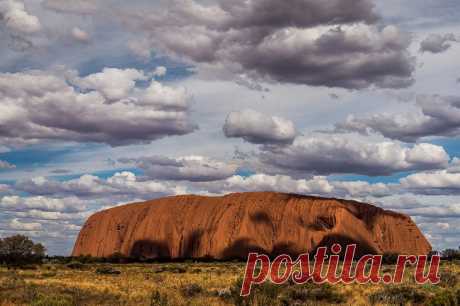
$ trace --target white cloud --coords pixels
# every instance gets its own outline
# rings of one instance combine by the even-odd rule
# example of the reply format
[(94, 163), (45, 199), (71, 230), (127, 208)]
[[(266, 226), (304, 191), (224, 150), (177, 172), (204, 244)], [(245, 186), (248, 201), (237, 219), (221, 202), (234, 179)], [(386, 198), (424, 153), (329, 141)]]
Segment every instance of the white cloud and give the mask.
[(392, 114), (388, 113), (377, 114), (366, 118), (355, 118), (355, 116), (349, 116), (345, 122), (336, 124), (336, 131), (357, 132), (366, 135), (372, 132), (378, 133), (388, 138), (401, 140), (407, 142), (414, 142), (423, 137), (436, 136), (456, 136), (460, 135), (460, 97), (450, 97), (435, 95), (418, 95), (416, 103), (418, 110), (405, 113)]
[(90, 36), (87, 32), (83, 30), (78, 27), (74, 27), (71, 32), (72, 37), (77, 41), (84, 43), (85, 43), (89, 42), (90, 38)]
[(227, 118), (223, 129), (226, 136), (233, 138), (242, 138), (250, 143), (259, 144), (287, 144), (292, 143), (297, 135), (297, 132), (293, 122), (276, 116), (271, 117), (253, 110), (244, 110), (242, 111), (230, 113)]
[(9, 163), (5, 161), (0, 160), (0, 170), (3, 169), (12, 169), (16, 168), (16, 166)]
[(154, 70), (153, 75), (159, 77), (165, 76), (167, 73), (167, 68), (163, 66), (159, 66)]
[(221, 193), (259, 191), (273, 191), (290, 193), (309, 194), (330, 194), (334, 188), (325, 177), (315, 177), (310, 180), (295, 180), (288, 176), (257, 174), (249, 177), (234, 176), (222, 182), (216, 184), (216, 186), (212, 187), (211, 191)]
[(292, 145), (282, 148), (269, 148), (261, 154), (261, 159), (265, 164), (276, 167), (279, 171), (288, 170), (293, 172), (323, 174), (351, 173), (375, 176), (382, 175), (390, 175), (398, 172), (416, 170), (440, 169), (447, 166), (450, 158), (442, 147), (430, 144), (417, 144), (410, 148), (404, 147), (400, 144), (395, 142), (380, 142), (376, 143), (344, 137), (340, 137), (328, 134), (322, 136), (298, 137)]
[(120, 162), (133, 164), (143, 170), (145, 176), (151, 179), (186, 181), (211, 181), (225, 179), (235, 174), (238, 166), (233, 163), (227, 163), (216, 161), (206, 157), (200, 156), (188, 156), (176, 158), (172, 158), (159, 156), (152, 156), (130, 159), (120, 159)]
[(422, 172), (411, 175), (405, 178), (401, 179), (401, 185), (406, 188), (422, 193), (445, 193), (452, 194), (450, 193), (460, 192), (460, 173), (451, 173), (447, 170), (440, 170), (442, 171), (428, 172)]
[(42, 224), (34, 222), (31, 223), (21, 222), (19, 219), (15, 218), (9, 224), (10, 229), (22, 231), (40, 231), (42, 228)]
[[(148, 142), (169, 136), (187, 134), (198, 128), (188, 120), (188, 98), (184, 89), (168, 87), (154, 81), (146, 89), (136, 87), (136, 80), (145, 80), (146, 76), (140, 71), (132, 69), (106, 69), (102, 72), (93, 74), (83, 78), (73, 76), (68, 79), (40, 71), (35, 71), (20, 73), (0, 73), (0, 141), (5, 143), (50, 140), (57, 140), (87, 142), (99, 142), (117, 145)], [(68, 84), (74, 82), (74, 87)], [(82, 87), (75, 88), (76, 84)]]
[(159, 197), (186, 193), (184, 187), (179, 186), (167, 182), (147, 181), (139, 181), (135, 174), (127, 171), (117, 173), (105, 180), (99, 178), (91, 175), (84, 175), (77, 179), (62, 182), (51, 180), (41, 177), (20, 181), (15, 185), (16, 189), (24, 191), (34, 195), (71, 195), (79, 197), (91, 197), (102, 198), (112, 200), (112, 197), (120, 196), (137, 197), (143, 197), (147, 199)]
[(58, 198), (50, 198), (41, 196), (33, 197), (5, 196), (0, 199), (0, 210), (21, 211), (33, 210), (37, 210), (51, 212), (80, 212), (86, 210), (86, 206), (85, 203), (76, 197)]
[(42, 28), (41, 24), (39, 20), (36, 16), (32, 15), (27, 12), (23, 2), (19, 0), (2, 0), (0, 3), (0, 24), (4, 24), (6, 28), (14, 33), (25, 34), (31, 34), (39, 32)]
[(452, 33), (442, 35), (440, 34), (431, 34), (422, 41), (420, 45), (420, 51), (422, 52), (441, 53), (448, 50), (451, 46), (451, 43), (460, 41), (459, 37)]

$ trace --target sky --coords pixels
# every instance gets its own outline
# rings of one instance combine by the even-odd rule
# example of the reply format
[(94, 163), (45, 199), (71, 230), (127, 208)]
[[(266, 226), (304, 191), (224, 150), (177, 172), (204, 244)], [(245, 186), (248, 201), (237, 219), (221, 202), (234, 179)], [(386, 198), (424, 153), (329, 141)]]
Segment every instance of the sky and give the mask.
[(175, 0), (165, 1), (73, 0), (0, 0), (0, 237), (23, 234), (43, 243), (51, 255), (70, 255), (77, 234), (87, 218), (95, 212), (122, 204), (181, 194), (221, 195), (232, 192), (274, 191), (353, 199), (410, 215), (436, 250), (460, 246), (460, 30), (460, 3), (456, 0), (336, 0), (326, 1), (304, 0)]

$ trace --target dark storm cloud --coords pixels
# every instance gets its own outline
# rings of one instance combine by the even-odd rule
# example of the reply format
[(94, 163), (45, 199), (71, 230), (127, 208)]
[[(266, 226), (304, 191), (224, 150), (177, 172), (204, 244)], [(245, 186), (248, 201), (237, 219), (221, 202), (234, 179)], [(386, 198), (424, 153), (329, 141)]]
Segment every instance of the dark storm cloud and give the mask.
[(318, 25), (331, 24), (343, 24), (362, 21), (369, 23), (375, 22), (378, 18), (374, 10), (374, 5), (372, 1), (364, 0), (338, 0), (326, 1), (304, 0), (277, 1), (275, 0), (254, 0), (252, 1), (220, 1), (220, 7), (231, 16), (227, 24), (228, 28), (269, 27), (278, 28), (291, 26), (296, 27), (310, 27)]
[(410, 86), (414, 81), (412, 77), (415, 61), (408, 51), (411, 38), (392, 26), (376, 26), (377, 17), (373, 9), (373, 2), (368, 0), (352, 1), (316, 1), (300, 0), (278, 1), (271, 0), (233, 1), (222, 1), (215, 5), (203, 5), (191, 0), (186, 1), (173, 1), (166, 12), (153, 12), (143, 11), (118, 13), (124, 23), (144, 32), (151, 40), (144, 48), (155, 48), (171, 56), (176, 56), (194, 63), (223, 67), (229, 72), (236, 74), (244, 74), (258, 80), (358, 89), (373, 86), (388, 88), (398, 88)]

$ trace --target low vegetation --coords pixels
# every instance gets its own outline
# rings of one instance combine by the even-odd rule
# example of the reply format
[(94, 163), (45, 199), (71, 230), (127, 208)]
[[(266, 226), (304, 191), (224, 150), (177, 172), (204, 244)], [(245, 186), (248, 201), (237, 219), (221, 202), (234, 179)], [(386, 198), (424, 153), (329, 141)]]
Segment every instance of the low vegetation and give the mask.
[[(3, 247), (2, 263), (0, 267), (0, 306), (20, 305), (51, 306), (106, 305), (114, 306), (123, 305), (169, 306), (220, 305), (252, 306), (329, 305), (428, 305), (453, 306), (460, 305), (460, 263), (456, 258), (454, 252), (449, 251), (441, 267), (441, 283), (437, 285), (416, 285), (413, 279), (412, 268), (406, 269), (405, 285), (397, 286), (379, 284), (356, 285), (318, 285), (312, 284), (298, 285), (288, 282), (280, 286), (267, 283), (253, 287), (252, 295), (245, 298), (239, 296), (245, 264), (240, 262), (198, 262), (190, 261), (177, 263), (141, 262), (125, 258), (119, 254), (108, 259), (99, 259), (88, 257), (69, 258), (63, 257), (44, 258), (42, 253), (33, 247), (34, 243), (22, 237), (9, 240), (9, 250), (23, 250), (17, 261), (12, 260)], [(394, 255), (389, 253), (386, 257), (387, 262), (394, 262)], [(26, 248), (12, 247), (11, 240)], [(392, 265), (386, 265), (383, 271), (391, 271)]]
[(200, 305), (274, 306), (301, 305), (455, 305), (460, 305), (460, 285), (456, 277), (460, 271), (460, 264), (455, 261), (442, 263), (443, 282), (439, 285), (416, 285), (409, 277), (410, 269), (407, 269), (407, 280), (403, 286), (367, 285), (322, 285), (306, 284), (301, 286), (288, 283), (281, 286), (276, 286), (268, 283), (254, 287), (250, 297), (243, 298), (239, 295), (245, 263), (232, 262), (224, 263), (161, 263), (143, 264), (78, 263), (74, 260), (68, 263), (46, 263), (31, 269), (0, 267), (0, 306), (13, 305), (73, 306), (80, 305), (147, 305), (163, 306)]

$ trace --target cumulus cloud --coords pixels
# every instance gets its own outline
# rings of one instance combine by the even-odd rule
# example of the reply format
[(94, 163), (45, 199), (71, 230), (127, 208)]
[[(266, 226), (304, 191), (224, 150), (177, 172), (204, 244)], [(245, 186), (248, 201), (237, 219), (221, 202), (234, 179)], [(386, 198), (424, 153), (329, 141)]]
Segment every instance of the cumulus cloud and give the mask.
[(32, 34), (36, 33), (40, 31), (42, 27), (39, 19), (35, 16), (27, 12), (23, 1), (15, 0), (3, 0), (0, 4), (0, 24), (13, 33), (20, 34)]
[(0, 143), (7, 144), (11, 142), (31, 142), (45, 140), (56, 140), (106, 143), (112, 145), (123, 145), (148, 142), (169, 136), (189, 134), (198, 128), (188, 120), (188, 96), (185, 89), (166, 86), (156, 81), (151, 81), (147, 88), (135, 86), (137, 80), (148, 80), (143, 72), (132, 69), (105, 69), (101, 72), (80, 78), (70, 74), (68, 79), (41, 71), (34, 71), (19, 73), (0, 73)]
[[(378, 87), (391, 88), (407, 87), (413, 83), (414, 60), (408, 51), (411, 38), (393, 26), (380, 26), (371, 0), (348, 1), (339, 0), (327, 1), (299, 0), (279, 1), (275, 0), (223, 1), (208, 5), (191, 0), (177, 0), (172, 2), (164, 13), (153, 13), (143, 10), (127, 12), (119, 12), (118, 17), (137, 31), (143, 31), (149, 39), (149, 43), (136, 44), (137, 54), (149, 54), (145, 49), (153, 48), (199, 65), (225, 68), (229, 72), (237, 75), (244, 74), (256, 80), (335, 87), (354, 88), (364, 88), (374, 85)], [(191, 34), (195, 39), (189, 40)]]
[(92, 175), (84, 175), (77, 179), (65, 181), (56, 181), (41, 177), (18, 181), (15, 187), (18, 190), (23, 191), (33, 195), (59, 195), (63, 196), (68, 195), (72, 195), (80, 197), (90, 197), (110, 199), (117, 196), (142, 197), (146, 199), (186, 193), (186, 191), (183, 187), (165, 182), (149, 181), (139, 181), (135, 174), (130, 172), (117, 172), (111, 177), (105, 180)]
[(89, 42), (90, 38), (89, 34), (85, 31), (77, 27), (74, 27), (71, 32), (72, 38), (79, 42), (85, 43)]
[(419, 110), (411, 113), (391, 114), (377, 114), (367, 118), (358, 118), (351, 116), (343, 123), (336, 124), (335, 132), (357, 132), (361, 134), (367, 135), (372, 132), (378, 133), (390, 139), (395, 139), (407, 142), (414, 142), (424, 137), (435, 136), (456, 136), (460, 135), (460, 97), (447, 97), (436, 95), (432, 96), (420, 95), (417, 99), (416, 103)]
[(460, 173), (451, 173), (447, 170), (439, 170), (441, 171), (427, 172), (422, 172), (411, 175), (405, 178), (401, 179), (401, 185), (405, 188), (417, 193), (424, 194), (456, 194), (460, 193)]
[(234, 192), (270, 191), (304, 194), (329, 194), (333, 191), (333, 187), (325, 177), (315, 177), (310, 180), (297, 180), (288, 176), (280, 175), (275, 175), (257, 174), (247, 177), (237, 176), (233, 176), (223, 181), (210, 183), (205, 185), (201, 185), (208, 193), (217, 194), (222, 194)]
[(339, 196), (345, 197), (362, 198), (371, 196), (376, 197), (383, 197), (388, 196), (394, 193), (395, 186), (392, 186), (382, 183), (371, 184), (371, 183), (363, 181), (337, 181), (332, 183), (335, 189), (334, 193)]
[(27, 222), (21, 222), (19, 219), (15, 218), (9, 224), (10, 229), (22, 231), (38, 231), (42, 229), (42, 225), (40, 223), (34, 222), (25, 223)]
[(158, 77), (162, 77), (166, 75), (167, 73), (167, 68), (163, 66), (159, 66), (158, 68), (157, 66), (153, 73), (154, 76)]
[(404, 147), (398, 143), (388, 142), (372, 143), (350, 138), (329, 135), (325, 136), (298, 137), (292, 145), (285, 147), (272, 147), (268, 148), (260, 154), (260, 158), (264, 164), (276, 167), (279, 172), (287, 170), (293, 173), (312, 173), (318, 175), (348, 173), (376, 176), (383, 175), (391, 175), (395, 173), (405, 171), (435, 169), (446, 168), (450, 159), (443, 147), (425, 143), (417, 144), (410, 148)]
[(422, 41), (420, 45), (420, 51), (423, 52), (437, 53), (441, 53), (448, 50), (452, 45), (451, 43), (460, 41), (459, 37), (452, 33), (442, 35), (440, 34), (431, 34)]
[(74, 196), (73, 197), (59, 198), (50, 198), (41, 196), (33, 197), (7, 196), (0, 199), (0, 210), (19, 211), (37, 210), (41, 211), (52, 212), (80, 212), (86, 210), (86, 206), (84, 202)]
[(190, 181), (194, 182), (205, 181), (212, 181), (225, 179), (235, 174), (238, 165), (220, 162), (201, 156), (189, 156), (177, 158), (172, 158), (161, 156), (151, 156), (132, 159), (120, 159), (120, 162), (133, 164), (142, 170), (145, 176), (150, 179), (181, 181)]
[(5, 161), (0, 160), (0, 170), (3, 169), (12, 169), (16, 168), (16, 166), (9, 163)]
[(226, 136), (230, 138), (242, 138), (248, 142), (255, 144), (287, 144), (292, 143), (297, 135), (297, 132), (293, 122), (276, 116), (271, 117), (252, 110), (246, 110), (238, 112), (233, 112), (229, 114), (224, 125), (223, 130)]

